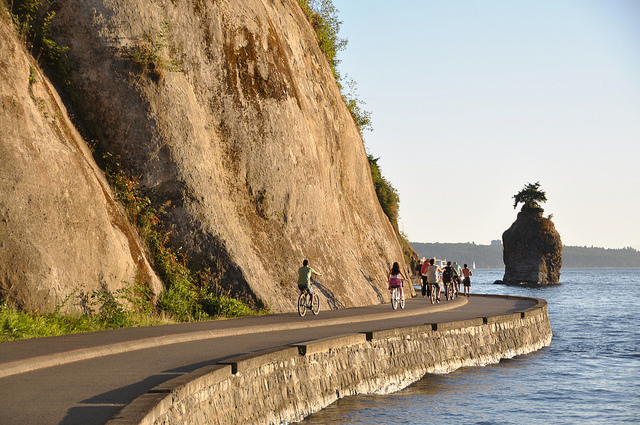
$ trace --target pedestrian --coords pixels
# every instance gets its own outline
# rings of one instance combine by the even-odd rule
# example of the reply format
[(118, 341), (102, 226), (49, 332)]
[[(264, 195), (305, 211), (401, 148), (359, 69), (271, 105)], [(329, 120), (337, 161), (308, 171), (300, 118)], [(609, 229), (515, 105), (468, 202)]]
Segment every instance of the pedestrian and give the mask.
[(463, 276), (464, 294), (468, 297), (470, 294), (470, 287), (471, 285), (470, 278), (473, 274), (473, 273), (470, 269), (469, 270), (467, 265), (465, 262), (463, 270), (462, 271)]
[(422, 265), (420, 275), (421, 275), (422, 283), (422, 294), (424, 298), (425, 294), (429, 298), (431, 294), (431, 288), (429, 284), (428, 283), (428, 270), (429, 264), (430, 263), (425, 260)]
[(421, 259), (418, 259), (417, 262), (417, 264), (415, 268), (415, 275), (418, 277), (422, 276), (421, 275), (421, 271), (422, 263)]

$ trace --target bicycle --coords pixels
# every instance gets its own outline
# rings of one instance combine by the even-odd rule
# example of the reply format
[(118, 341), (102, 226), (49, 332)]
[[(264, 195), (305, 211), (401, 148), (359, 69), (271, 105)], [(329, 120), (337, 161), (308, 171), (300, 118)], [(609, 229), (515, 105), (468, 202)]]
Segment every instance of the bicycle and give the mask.
[(445, 292), (446, 300), (454, 300), (455, 298), (455, 291), (453, 279), (448, 282), (444, 283), (445, 287)]
[(319, 297), (316, 293), (311, 293), (307, 286), (302, 294), (298, 298), (298, 312), (301, 317), (305, 316), (307, 310), (311, 310), (314, 315), (318, 315), (320, 306)]
[(455, 275), (453, 279), (454, 283), (454, 294), (460, 294), (461, 280), (459, 275)]
[(391, 293), (391, 305), (393, 310), (396, 310), (399, 305), (401, 309), (404, 309), (405, 305), (405, 298), (401, 295), (400, 286), (396, 286), (392, 288)]

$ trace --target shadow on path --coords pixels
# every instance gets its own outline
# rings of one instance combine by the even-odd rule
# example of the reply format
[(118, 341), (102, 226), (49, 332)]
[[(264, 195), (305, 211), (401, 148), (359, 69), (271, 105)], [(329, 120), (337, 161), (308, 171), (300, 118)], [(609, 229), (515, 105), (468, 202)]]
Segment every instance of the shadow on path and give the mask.
[(150, 376), (143, 380), (130, 385), (106, 392), (84, 400), (79, 403), (83, 406), (75, 406), (68, 410), (66, 415), (58, 425), (75, 425), (79, 424), (90, 425), (100, 425), (104, 424), (106, 418), (112, 417), (118, 413), (122, 408), (130, 403), (141, 394), (144, 394), (154, 387), (168, 380), (176, 377), (182, 375), (181, 373), (164, 373)]
[(345, 308), (344, 304), (336, 298), (332, 290), (331, 290), (318, 281), (312, 278), (311, 280), (311, 284), (318, 288), (321, 293), (325, 296), (328, 306), (329, 304), (329, 309), (334, 310), (341, 309)]

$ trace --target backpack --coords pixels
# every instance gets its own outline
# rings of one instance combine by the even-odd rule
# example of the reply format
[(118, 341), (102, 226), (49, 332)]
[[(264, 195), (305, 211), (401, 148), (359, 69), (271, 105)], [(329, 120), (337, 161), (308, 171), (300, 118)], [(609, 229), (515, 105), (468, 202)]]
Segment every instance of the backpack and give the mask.
[(444, 269), (442, 277), (443, 277), (443, 281), (447, 282), (451, 280), (453, 276), (453, 272), (452, 267), (448, 266), (444, 268)]

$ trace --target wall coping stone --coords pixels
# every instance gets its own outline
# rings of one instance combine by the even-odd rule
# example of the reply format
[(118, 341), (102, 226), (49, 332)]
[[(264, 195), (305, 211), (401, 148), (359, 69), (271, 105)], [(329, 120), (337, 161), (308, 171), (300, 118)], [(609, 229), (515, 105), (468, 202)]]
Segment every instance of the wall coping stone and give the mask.
[(220, 365), (231, 365), (232, 369), (232, 374), (240, 373), (250, 369), (254, 369), (269, 364), (287, 360), (299, 354), (297, 347), (285, 346), (281, 346), (279, 347), (271, 348), (231, 358), (217, 363)]
[(368, 341), (371, 341), (381, 339), (387, 339), (395, 337), (402, 337), (413, 334), (424, 333), (429, 333), (433, 331), (433, 328), (431, 324), (428, 325), (410, 326), (409, 327), (395, 328), (383, 330), (365, 332), (366, 337)]
[(517, 312), (515, 313), (507, 314), (491, 316), (484, 317), (483, 320), (484, 324), (502, 323), (517, 320), (523, 318), (521, 312)]
[(300, 355), (307, 355), (330, 351), (332, 349), (337, 348), (341, 348), (366, 342), (367, 338), (365, 334), (359, 333), (355, 333), (351, 334), (346, 334), (334, 337), (329, 337), (298, 344), (294, 344), (293, 347), (297, 347)]
[(187, 373), (164, 382), (149, 390), (150, 393), (170, 393), (175, 397), (181, 398), (196, 391), (199, 387), (215, 385), (217, 383), (226, 379), (232, 375), (232, 366), (229, 364), (217, 364), (203, 367), (189, 373)]
[(432, 326), (433, 331), (451, 330), (477, 326), (483, 326), (484, 322), (483, 318), (475, 318), (471, 319), (467, 319), (463, 320), (446, 322), (426, 324)]
[(148, 392), (138, 397), (131, 403), (127, 405), (117, 414), (113, 418), (108, 421), (108, 425), (153, 425), (156, 420), (166, 411), (172, 406), (173, 398), (170, 394), (162, 393), (154, 393)]

